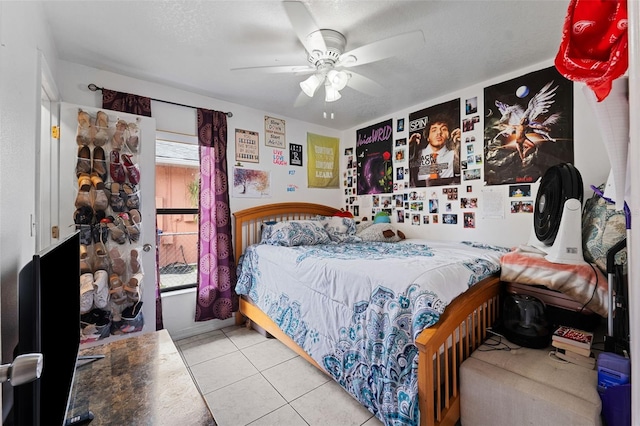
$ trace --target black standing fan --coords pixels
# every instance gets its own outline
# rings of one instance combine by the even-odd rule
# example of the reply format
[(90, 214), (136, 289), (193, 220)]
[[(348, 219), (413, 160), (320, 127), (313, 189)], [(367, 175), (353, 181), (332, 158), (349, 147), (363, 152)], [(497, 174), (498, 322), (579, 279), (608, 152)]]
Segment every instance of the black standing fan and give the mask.
[(584, 263), (582, 248), (581, 221), (581, 213), (583, 194), (583, 182), (579, 172), (571, 163), (561, 163), (549, 168), (543, 176), (536, 197), (533, 221), (533, 229), (529, 244), (548, 254), (544, 257), (549, 261), (554, 263), (573, 264)]

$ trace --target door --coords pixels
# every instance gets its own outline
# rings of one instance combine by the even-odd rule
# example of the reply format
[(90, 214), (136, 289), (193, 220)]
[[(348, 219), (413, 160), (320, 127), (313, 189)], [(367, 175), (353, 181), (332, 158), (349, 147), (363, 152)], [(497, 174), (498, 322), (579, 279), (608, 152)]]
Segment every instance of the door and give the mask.
[(41, 132), (37, 147), (36, 190), (37, 197), (36, 202), (36, 251), (42, 250), (59, 241), (54, 232), (54, 227), (58, 226), (58, 175), (59, 141), (54, 130), (59, 124), (59, 94), (44, 56), (41, 53), (39, 58), (41, 73), (41, 107), (40, 114)]
[[(120, 191), (113, 191), (104, 212), (105, 216), (110, 216), (119, 221), (118, 217), (124, 215), (124, 238), (110, 225), (105, 241), (106, 250), (110, 253), (116, 247), (121, 257), (125, 272), (120, 275), (115, 261), (109, 256), (111, 269), (108, 273), (122, 276), (122, 283), (126, 285), (135, 275), (132, 267), (135, 251), (141, 267), (137, 269), (143, 274), (139, 298), (143, 301), (142, 312), (144, 319), (143, 332), (155, 330), (156, 245), (155, 207), (155, 119), (91, 107), (86, 107), (68, 103), (60, 103), (60, 131), (59, 202), (60, 239), (77, 229), (73, 218), (77, 211), (76, 203), (83, 204), (79, 196), (79, 181), (77, 171), (84, 172), (83, 165), (94, 164), (95, 154), (99, 145), (105, 155), (106, 178), (102, 181), (107, 189), (112, 188), (113, 176), (120, 176), (120, 167), (111, 168), (113, 164), (121, 164), (125, 174), (124, 183), (118, 185)], [(98, 212), (95, 182), (81, 179), (81, 183), (89, 183), (93, 212)], [(82, 119), (89, 117), (90, 132), (79, 131), (79, 111), (83, 111)], [(90, 163), (84, 160), (87, 150), (80, 151), (87, 139), (80, 138), (80, 143), (76, 137), (88, 135), (89, 139), (88, 146), (91, 156)], [(119, 335), (110, 335), (96, 341), (83, 341), (84, 347), (115, 339)], [(94, 126), (100, 111), (101, 124), (107, 126)], [(131, 136), (130, 144), (123, 141)], [(134, 146), (135, 136), (137, 136), (137, 147)], [(95, 243), (88, 251), (97, 248)], [(135, 166), (127, 167), (128, 161)], [(140, 175), (135, 179), (137, 169)], [(138, 224), (136, 210), (140, 217)], [(119, 155), (113, 156), (115, 150)]]

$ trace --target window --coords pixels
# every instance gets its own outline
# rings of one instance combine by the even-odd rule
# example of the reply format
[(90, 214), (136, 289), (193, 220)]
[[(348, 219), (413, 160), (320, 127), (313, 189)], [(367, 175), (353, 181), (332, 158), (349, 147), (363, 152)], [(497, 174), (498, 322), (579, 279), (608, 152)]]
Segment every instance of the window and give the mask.
[(156, 139), (156, 213), (158, 236), (160, 287), (162, 292), (194, 287), (197, 283), (198, 226), (199, 164), (197, 136), (157, 131)]

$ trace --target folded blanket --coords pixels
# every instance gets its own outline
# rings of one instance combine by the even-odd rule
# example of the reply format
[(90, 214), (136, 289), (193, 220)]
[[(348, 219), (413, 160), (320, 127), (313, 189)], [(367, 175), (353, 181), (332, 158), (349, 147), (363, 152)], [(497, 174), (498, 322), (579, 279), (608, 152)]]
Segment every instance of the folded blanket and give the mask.
[(587, 308), (603, 317), (608, 317), (608, 280), (599, 269), (588, 263), (580, 264), (562, 264), (549, 262), (544, 258), (545, 254), (533, 247), (527, 246), (521, 246), (502, 256), (501, 261), (501, 281), (532, 285), (542, 285), (553, 290), (560, 291), (583, 305)]

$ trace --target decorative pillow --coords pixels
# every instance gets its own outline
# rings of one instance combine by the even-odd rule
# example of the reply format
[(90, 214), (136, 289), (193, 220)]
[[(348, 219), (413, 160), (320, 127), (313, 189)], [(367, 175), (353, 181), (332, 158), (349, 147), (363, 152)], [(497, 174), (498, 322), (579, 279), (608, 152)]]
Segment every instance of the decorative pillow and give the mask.
[(330, 217), (324, 216), (316, 216), (315, 219), (322, 225), (333, 242), (361, 242), (362, 240), (356, 236), (356, 226), (355, 219), (353, 218), (337, 216)]
[(295, 220), (293, 221), (285, 221), (273, 223), (268, 222), (263, 225), (261, 244), (288, 246), (327, 244), (332, 241), (324, 228), (318, 221), (310, 220)]
[[(607, 257), (608, 251), (626, 236), (626, 222), (624, 212), (609, 208), (606, 201), (595, 193), (591, 198), (586, 201), (583, 211), (582, 222), (582, 230), (583, 254), (586, 261), (591, 263), (595, 263), (603, 273), (607, 274)], [(615, 257), (615, 264), (626, 264), (627, 251), (623, 248)]]
[(358, 230), (356, 234), (358, 236), (364, 241), (379, 242), (397, 242), (404, 239), (404, 234), (400, 231), (395, 229), (394, 225), (387, 223), (383, 223), (361, 222), (358, 226)]

